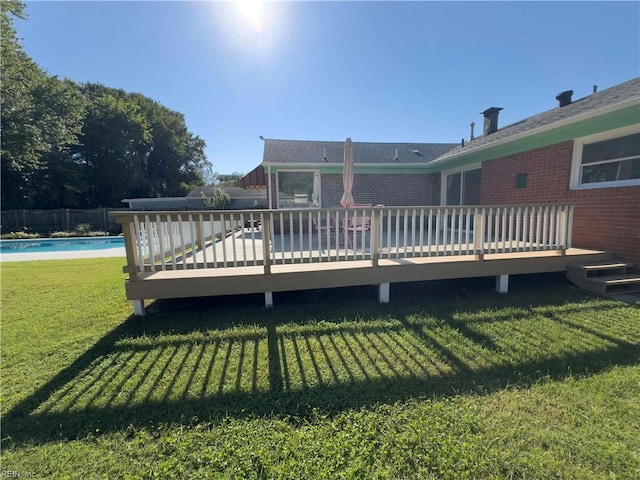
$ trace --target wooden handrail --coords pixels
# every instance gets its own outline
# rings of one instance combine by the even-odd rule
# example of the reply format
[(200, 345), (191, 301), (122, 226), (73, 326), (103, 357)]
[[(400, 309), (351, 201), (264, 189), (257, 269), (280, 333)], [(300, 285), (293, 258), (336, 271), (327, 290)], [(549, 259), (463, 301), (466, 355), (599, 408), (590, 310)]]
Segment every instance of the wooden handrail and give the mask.
[[(246, 266), (263, 266), (265, 274), (271, 273), (273, 266), (279, 264), (357, 260), (370, 260), (376, 267), (381, 259), (433, 256), (472, 255), (479, 257), (492, 253), (556, 250), (563, 252), (571, 245), (573, 209), (571, 205), (536, 205), (440, 206), (379, 206), (348, 209), (309, 209), (216, 211), (208, 210), (177, 212), (120, 211), (111, 213), (123, 227), (127, 259), (126, 272), (132, 275), (165, 270), (222, 268)], [(345, 227), (369, 216), (371, 228), (350, 229)], [(330, 229), (318, 230), (324, 221), (335, 226)]]

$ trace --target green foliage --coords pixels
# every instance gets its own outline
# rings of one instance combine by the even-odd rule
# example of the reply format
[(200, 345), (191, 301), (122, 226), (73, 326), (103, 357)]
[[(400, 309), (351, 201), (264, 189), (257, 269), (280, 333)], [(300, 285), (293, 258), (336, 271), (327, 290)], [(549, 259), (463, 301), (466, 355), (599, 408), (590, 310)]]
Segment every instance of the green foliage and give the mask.
[(2, 114), (0, 118), (2, 135), (0, 144), (2, 183), (2, 207), (8, 209), (29, 207), (32, 201), (34, 180), (36, 174), (47, 167), (47, 156), (66, 150), (69, 145), (76, 143), (82, 124), (85, 104), (74, 83), (70, 81), (47, 76), (24, 51), (18, 40), (13, 24), (13, 18), (24, 19), (24, 5), (19, 1), (3, 0), (0, 17), (2, 22), (1, 37), (1, 52), (2, 72), (0, 94)]
[(277, 308), (264, 312), (259, 295), (209, 299), (161, 301), (149, 307), (155, 313), (144, 319), (132, 317), (122, 289), (122, 259), (92, 259), (88, 260), (9, 263), (2, 267), (3, 338), (2, 465), (5, 470), (31, 471), (44, 478), (435, 478), (636, 478), (640, 462), (640, 402), (640, 313), (636, 307), (576, 291), (560, 276), (514, 276), (508, 296), (496, 295), (486, 279), (402, 285), (390, 305), (380, 306), (369, 287), (279, 294)]
[(40, 234), (36, 233), (32, 233), (21, 231), (17, 232), (11, 232), (6, 234), (2, 234), (0, 238), (5, 239), (34, 239), (39, 238), (42, 236)]
[(230, 174), (223, 174), (215, 173), (214, 178), (215, 182), (222, 186), (237, 186), (238, 182), (244, 175), (244, 174), (240, 172), (235, 171)]
[(58, 231), (52, 232), (49, 236), (52, 238), (59, 238), (82, 237), (96, 237), (107, 236), (109, 232), (100, 231), (96, 231), (88, 229), (82, 228), (82, 229), (78, 228), (75, 230), (70, 232), (68, 231)]
[(26, 54), (17, 37), (13, 24), (14, 18), (24, 18), (24, 4), (15, 0), (2, 0), (2, 32), (1, 52), (2, 56), (1, 99), (2, 209), (30, 208), (119, 207), (123, 198), (186, 195), (192, 188), (202, 185), (210, 166), (204, 153), (205, 142), (188, 131), (183, 116), (138, 93), (131, 93), (97, 84), (79, 85), (71, 81), (49, 76)]
[(231, 205), (231, 198), (222, 188), (217, 186), (213, 186), (211, 196), (206, 196), (203, 191), (201, 196), (202, 202), (205, 208), (216, 209), (224, 209)]

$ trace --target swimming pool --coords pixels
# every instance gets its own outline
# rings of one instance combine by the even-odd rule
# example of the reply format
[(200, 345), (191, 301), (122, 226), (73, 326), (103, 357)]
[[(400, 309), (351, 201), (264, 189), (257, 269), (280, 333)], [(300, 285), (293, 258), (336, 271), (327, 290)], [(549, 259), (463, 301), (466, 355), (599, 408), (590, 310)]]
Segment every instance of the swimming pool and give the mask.
[(24, 240), (0, 240), (0, 254), (22, 253), (59, 252), (80, 251), (101, 250), (124, 247), (124, 239), (121, 237), (73, 237), (71, 238), (47, 238)]

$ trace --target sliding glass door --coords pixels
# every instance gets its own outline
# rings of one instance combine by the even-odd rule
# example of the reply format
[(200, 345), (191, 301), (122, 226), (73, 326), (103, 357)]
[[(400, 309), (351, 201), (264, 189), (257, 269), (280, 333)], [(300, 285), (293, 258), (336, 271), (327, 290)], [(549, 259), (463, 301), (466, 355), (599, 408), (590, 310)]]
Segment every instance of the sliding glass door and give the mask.
[[(481, 169), (478, 165), (461, 170), (442, 173), (442, 206), (480, 205), (480, 193)], [(447, 227), (453, 231), (458, 229), (461, 224), (457, 215), (449, 214), (447, 221)], [(467, 226), (467, 216), (463, 214), (462, 223), (463, 230), (473, 230), (473, 215), (470, 219), (470, 224)]]
[(443, 173), (443, 182), (444, 192), (443, 205), (476, 205), (480, 204), (480, 190), (481, 168), (475, 168), (473, 169), (449, 173)]

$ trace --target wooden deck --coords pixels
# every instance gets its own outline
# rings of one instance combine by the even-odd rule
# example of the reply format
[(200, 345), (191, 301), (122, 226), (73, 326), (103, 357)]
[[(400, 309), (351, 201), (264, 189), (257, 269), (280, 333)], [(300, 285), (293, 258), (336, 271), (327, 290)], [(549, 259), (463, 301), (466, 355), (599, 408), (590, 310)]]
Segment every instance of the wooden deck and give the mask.
[[(492, 276), (496, 276), (496, 290), (507, 292), (509, 275), (565, 271), (569, 264), (605, 261), (613, 258), (609, 252), (571, 248), (571, 206), (538, 206), (448, 207), (379, 207), (360, 210), (349, 210), (210, 212), (118, 212), (115, 217), (123, 226), (128, 261), (123, 270), (130, 275), (126, 283), (126, 296), (133, 302), (135, 314), (144, 315), (144, 299), (176, 298), (254, 293), (264, 293), (266, 306), (273, 306), (273, 292), (378, 284), (380, 302), (390, 301), (390, 285), (394, 283)], [(346, 231), (338, 229), (322, 234), (313, 227), (323, 220), (335, 220), (334, 225), (346, 224), (355, 216), (367, 218), (368, 227), (350, 238)], [(259, 222), (261, 228), (246, 228)]]
[[(128, 299), (173, 298), (273, 292), (364, 285), (382, 285), (396, 283), (457, 278), (465, 278), (566, 271), (568, 264), (607, 261), (612, 258), (610, 253), (599, 251), (570, 248), (563, 254), (559, 252), (531, 252), (488, 254), (481, 259), (472, 255), (448, 257), (424, 257), (389, 259), (381, 259), (376, 267), (369, 260), (319, 263), (301, 263), (277, 265), (272, 266), (270, 274), (266, 274), (262, 266), (241, 266), (222, 269), (195, 269), (148, 272), (126, 282), (126, 291)], [(380, 301), (389, 301), (388, 295), (383, 293)]]

